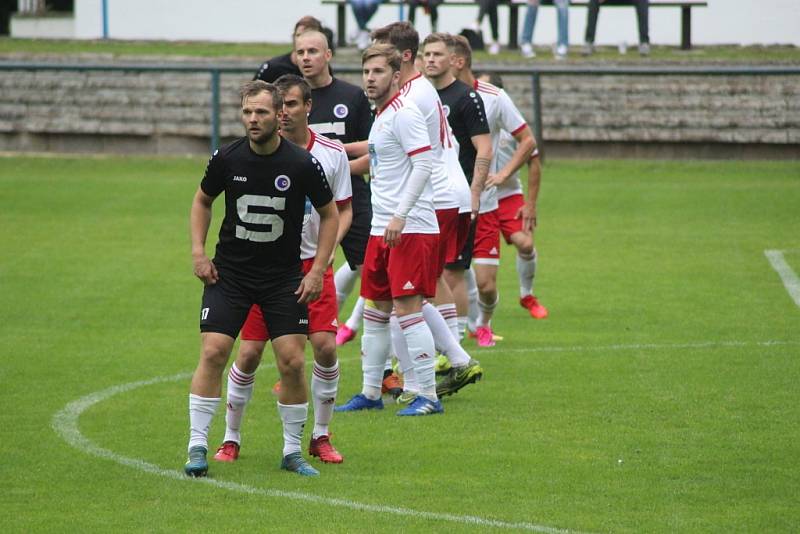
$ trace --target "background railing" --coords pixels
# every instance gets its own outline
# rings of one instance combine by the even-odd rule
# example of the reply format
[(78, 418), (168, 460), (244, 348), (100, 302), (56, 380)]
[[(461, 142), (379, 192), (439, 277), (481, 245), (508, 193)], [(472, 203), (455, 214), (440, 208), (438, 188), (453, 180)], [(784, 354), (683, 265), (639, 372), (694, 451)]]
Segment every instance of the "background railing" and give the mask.
[[(627, 67), (607, 66), (602, 67), (588, 66), (577, 67), (556, 65), (552, 66), (518, 67), (495, 65), (475, 65), (474, 71), (492, 71), (501, 75), (530, 76), (533, 104), (533, 130), (543, 154), (545, 142), (542, 129), (542, 100), (541, 79), (545, 76), (585, 75), (664, 76), (795, 76), (800, 75), (800, 66), (726, 66), (716, 67), (700, 66), (696, 67), (646, 66), (631, 66)], [(210, 148), (212, 152), (220, 145), (220, 82), (222, 74), (243, 74), (243, 80), (251, 79), (254, 68), (216, 66), (187, 64), (179, 65), (117, 64), (93, 64), (18, 62), (0, 62), (0, 72), (21, 71), (70, 71), (89, 72), (94, 71), (180, 73), (208, 73), (210, 80)], [(350, 65), (333, 65), (334, 72), (344, 74), (359, 74), (361, 67)]]

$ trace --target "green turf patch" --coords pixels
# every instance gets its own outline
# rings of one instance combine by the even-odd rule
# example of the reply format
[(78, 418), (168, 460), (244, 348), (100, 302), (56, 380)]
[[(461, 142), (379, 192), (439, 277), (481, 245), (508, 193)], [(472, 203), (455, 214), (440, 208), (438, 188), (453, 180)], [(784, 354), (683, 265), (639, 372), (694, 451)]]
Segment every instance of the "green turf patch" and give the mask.
[[(0, 475), (6, 486), (0, 507), (5, 531), (176, 531), (203, 530), (336, 531), (509, 531), (504, 526), (560, 528), (586, 532), (793, 531), (800, 522), (796, 494), (800, 431), (800, 394), (795, 382), (800, 370), (800, 312), (763, 253), (767, 249), (784, 250), (787, 263), (800, 274), (800, 164), (788, 162), (547, 161), (539, 206), (537, 294), (551, 312), (545, 321), (532, 321), (518, 304), (512, 249), (503, 247), (499, 280), (501, 299), (493, 327), (506, 338), (491, 350), (464, 343), (486, 370), (484, 380), (445, 400), (445, 415), (411, 420), (395, 417), (395, 404), (378, 413), (337, 414), (333, 421), (334, 441), (346, 458), (342, 465), (319, 465), (322, 476), (312, 482), (280, 471), (281, 428), (270, 389), (278, 373), (264, 364), (245, 421), (241, 461), (231, 465), (211, 464), (212, 485), (176, 477), (186, 456), (188, 377), (198, 357), (197, 317), (202, 285), (191, 274), (188, 233), (188, 209), (204, 168), (204, 159), (0, 157), (0, 296), (0, 378), (4, 386)], [(108, 458), (71, 446), (52, 428), (53, 417), (72, 401), (111, 392), (77, 412), (79, 435), (112, 454)], [(340, 402), (361, 389), (358, 341), (341, 348)], [(211, 447), (221, 442), (224, 423), (221, 409), (212, 426)], [(125, 458), (150, 464), (155, 472), (122, 464)]]

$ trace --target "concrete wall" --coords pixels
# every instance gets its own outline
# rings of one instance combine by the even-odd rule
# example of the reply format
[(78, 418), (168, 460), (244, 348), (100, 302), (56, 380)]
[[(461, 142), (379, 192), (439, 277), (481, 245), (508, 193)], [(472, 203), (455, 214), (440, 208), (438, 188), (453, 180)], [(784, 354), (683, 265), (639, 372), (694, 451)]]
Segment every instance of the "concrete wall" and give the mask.
[[(542, 77), (544, 144), (554, 150), (568, 150), (571, 156), (655, 156), (679, 153), (707, 157), (760, 156), (800, 158), (800, 84), (796, 77), (642, 77), (582, 75)], [(0, 150), (80, 151), (85, 152), (208, 153), (210, 130), (210, 76), (205, 74), (27, 71), (3, 71), (0, 75)], [(238, 119), (238, 84), (248, 79), (258, 60), (241, 64), (248, 73), (222, 75), (221, 104), (221, 135), (228, 138), (243, 135)], [(506, 88), (530, 122), (533, 116), (530, 80), (525, 77), (506, 77)]]

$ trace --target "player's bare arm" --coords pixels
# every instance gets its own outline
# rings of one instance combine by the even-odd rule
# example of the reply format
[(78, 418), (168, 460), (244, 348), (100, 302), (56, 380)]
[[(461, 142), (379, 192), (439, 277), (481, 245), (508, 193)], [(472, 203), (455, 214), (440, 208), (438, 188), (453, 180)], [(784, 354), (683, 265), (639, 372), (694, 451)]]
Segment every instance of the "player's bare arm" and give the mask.
[(472, 204), (471, 209), (473, 220), (477, 217), (480, 206), (480, 195), (485, 188), (493, 152), (492, 149), (491, 136), (489, 133), (472, 136), (471, 140), (476, 150), (476, 156), (471, 187)]
[(322, 283), (323, 275), (328, 266), (328, 262), (336, 244), (338, 225), (338, 212), (335, 202), (332, 200), (323, 206), (315, 208), (320, 216), (320, 223), (317, 252), (312, 267), (302, 280), (295, 294), (299, 296), (298, 302), (306, 303), (317, 299), (322, 291)]
[(364, 154), (366, 155), (361, 156), (356, 159), (349, 161), (350, 171), (351, 175), (363, 175), (369, 173), (369, 154)]
[(362, 141), (357, 141), (343, 144), (345, 150), (348, 157), (357, 158), (361, 157), (368, 154), (368, 143), (367, 139)]
[(192, 253), (194, 274), (207, 285), (212, 285), (218, 281), (218, 273), (216, 267), (206, 253), (205, 248), (206, 240), (212, 217), (212, 206), (214, 198), (204, 193), (199, 187), (193, 199), (190, 215), (191, 253)]
[(516, 173), (530, 158), (536, 144), (530, 127), (526, 125), (523, 129), (514, 134), (514, 137), (517, 142), (517, 146), (512, 157), (501, 170), (500, 168), (497, 173), (488, 175), (486, 187), (498, 186), (505, 182), (508, 178)]
[(336, 248), (341, 242), (349, 230), (352, 222), (353, 213), (352, 208), (352, 202), (350, 200), (342, 202), (336, 204), (338, 212), (338, 225), (336, 243), (329, 259), (328, 265), (333, 265), (335, 258), (335, 252)]
[(535, 155), (530, 159), (528, 166), (528, 193), (526, 201), (523, 207), (521, 207), (516, 215), (516, 218), (522, 218), (523, 222), (522, 229), (527, 232), (533, 232), (537, 224), (537, 203), (541, 179), (541, 163), (538, 153), (534, 152)]

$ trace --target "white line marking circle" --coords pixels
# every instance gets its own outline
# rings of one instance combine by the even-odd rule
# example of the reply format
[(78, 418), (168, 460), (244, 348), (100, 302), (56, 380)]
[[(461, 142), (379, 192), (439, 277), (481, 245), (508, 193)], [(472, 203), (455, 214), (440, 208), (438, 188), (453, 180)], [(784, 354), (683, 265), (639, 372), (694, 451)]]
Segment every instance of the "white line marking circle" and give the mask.
[[(524, 522), (513, 523), (474, 516), (428, 512), (393, 506), (368, 504), (350, 500), (325, 497), (305, 493), (253, 487), (233, 482), (207, 478), (189, 479), (179, 470), (166, 469), (142, 460), (126, 457), (99, 446), (83, 435), (78, 428), (78, 421), (81, 414), (93, 406), (114, 396), (146, 386), (189, 379), (193, 373), (187, 372), (114, 386), (85, 396), (69, 403), (54, 415), (51, 425), (55, 432), (70, 445), (83, 452), (152, 474), (181, 481), (202, 483), (237, 492), (268, 497), (296, 500), (372, 513), (390, 513), (395, 515), (480, 526), (522, 530), (547, 533), (568, 533), (573, 531)], [(601, 346), (545, 347), (521, 349), (512, 349), (513, 352), (580, 352), (602, 350), (679, 349), (722, 347), (799, 345), (798, 341), (782, 341), (748, 342), (730, 341), (726, 342), (707, 342), (664, 344), (624, 344)]]

